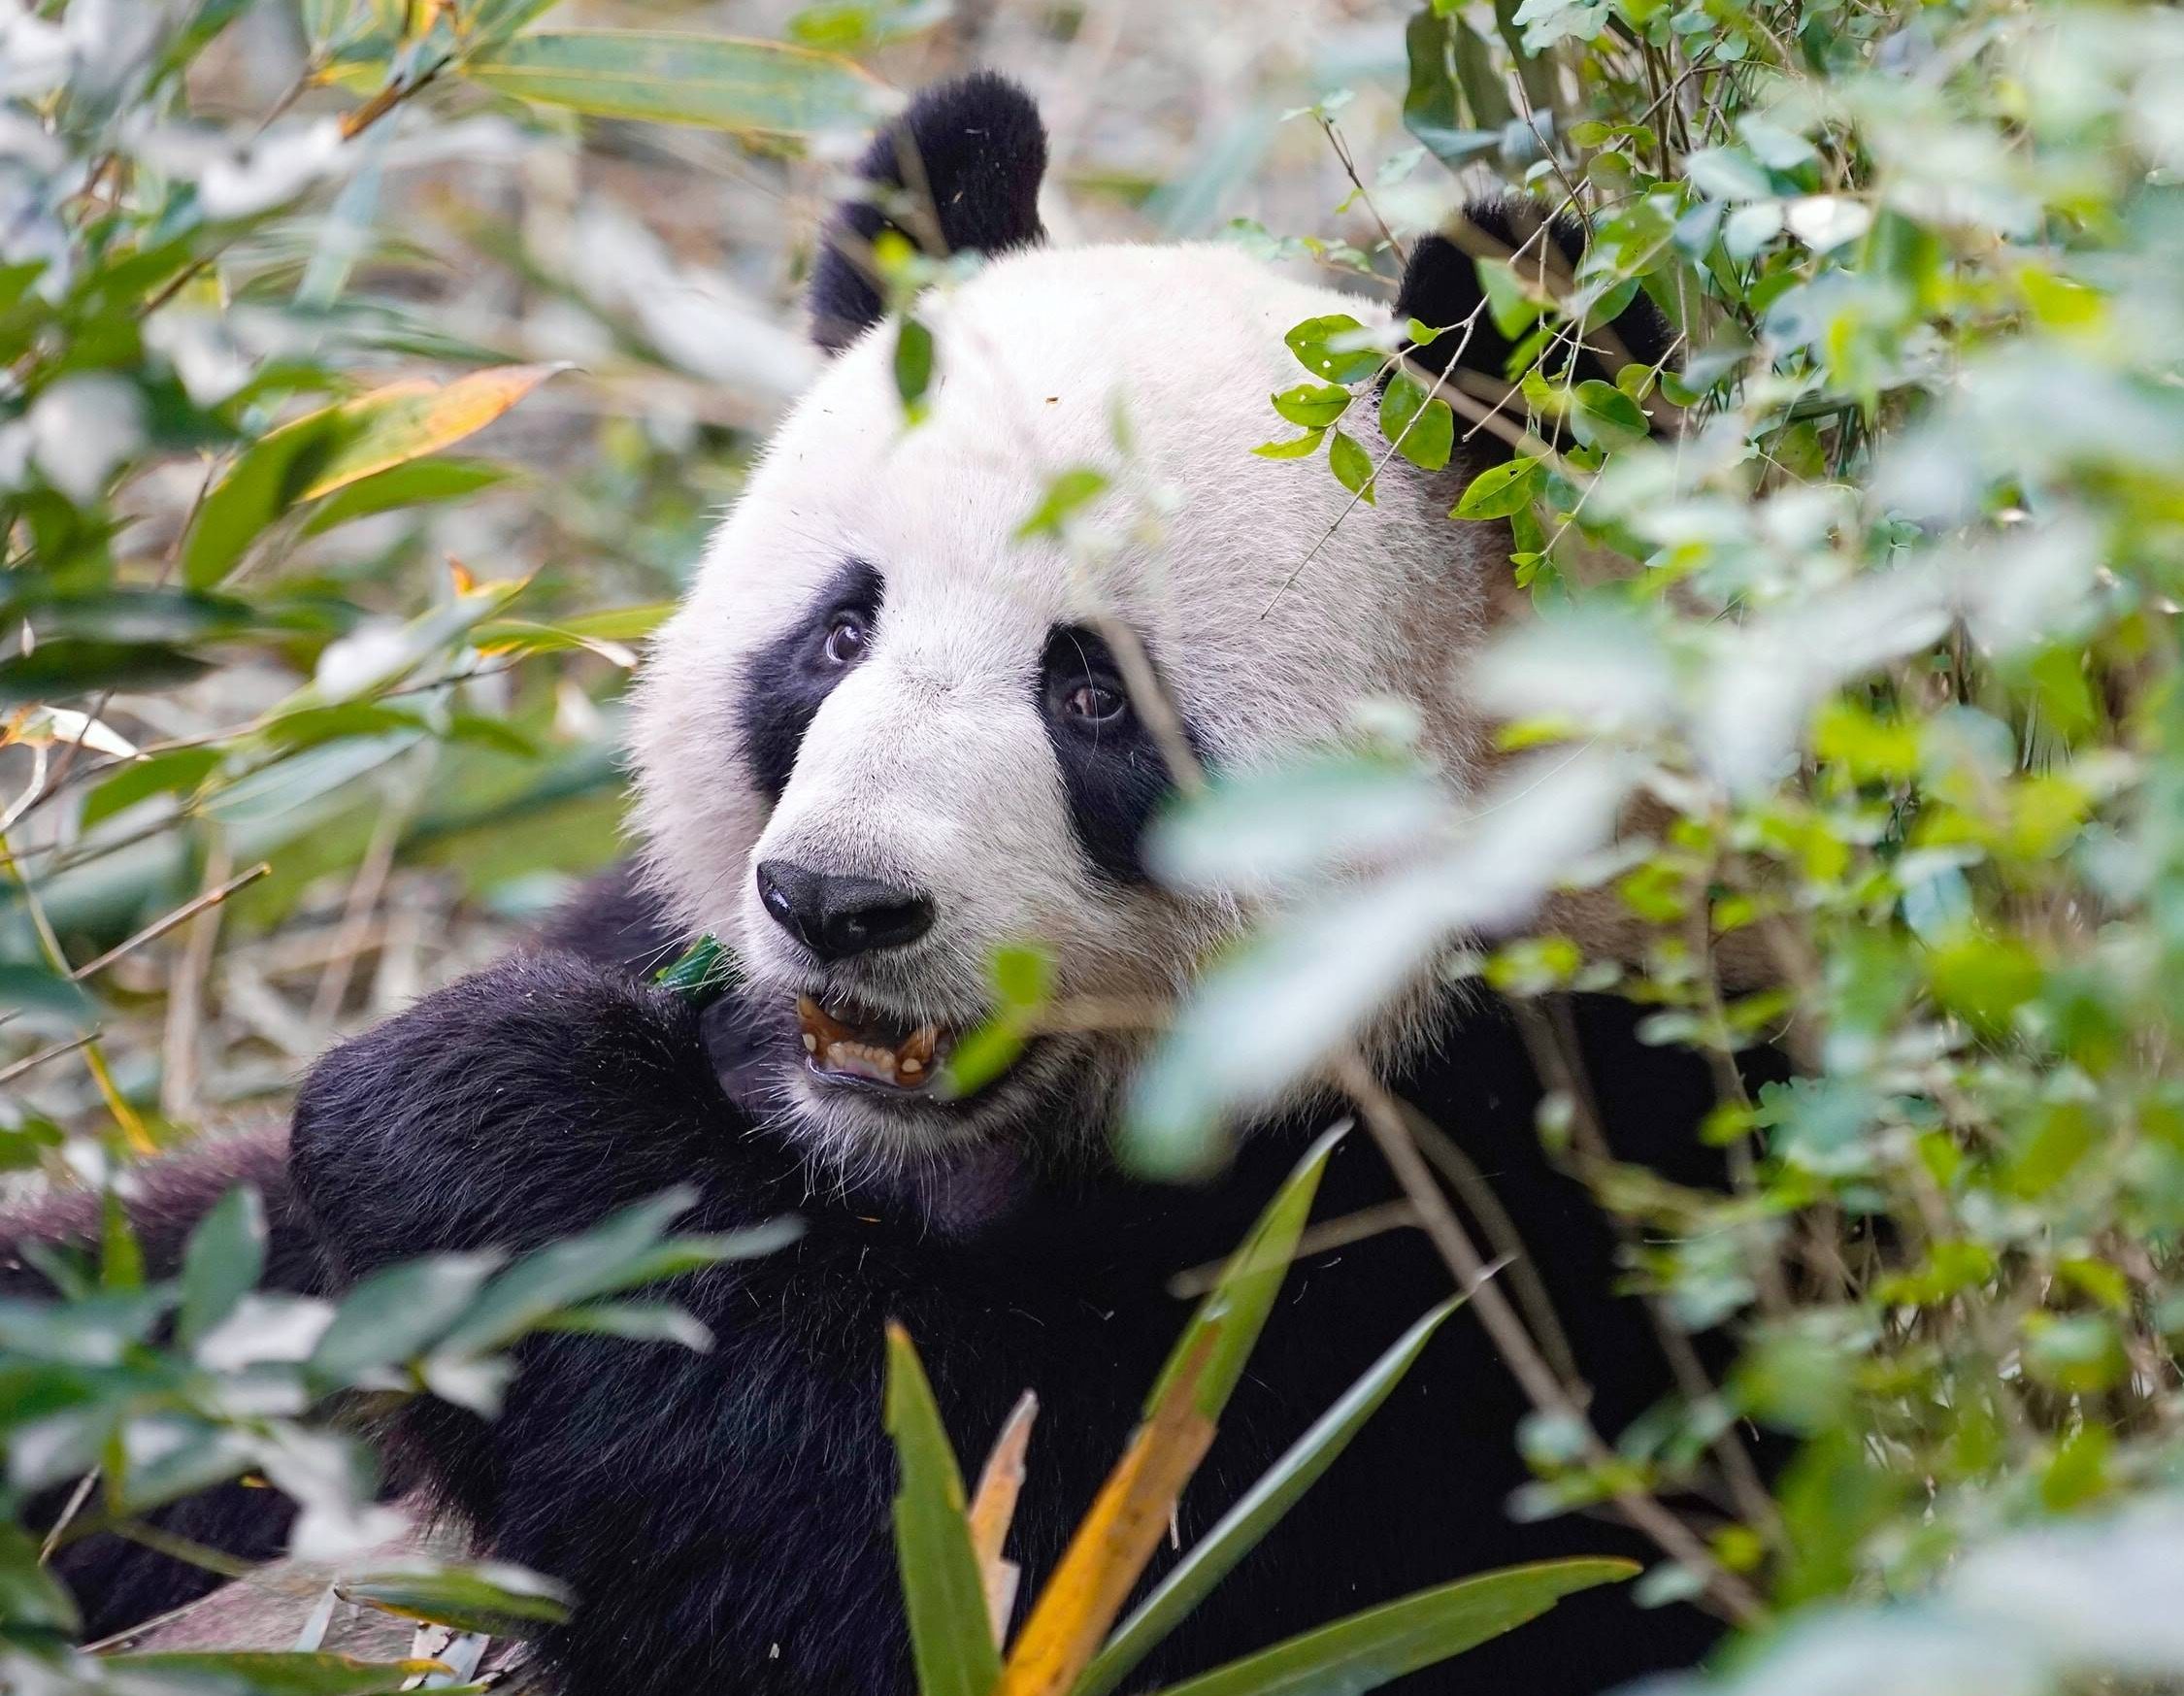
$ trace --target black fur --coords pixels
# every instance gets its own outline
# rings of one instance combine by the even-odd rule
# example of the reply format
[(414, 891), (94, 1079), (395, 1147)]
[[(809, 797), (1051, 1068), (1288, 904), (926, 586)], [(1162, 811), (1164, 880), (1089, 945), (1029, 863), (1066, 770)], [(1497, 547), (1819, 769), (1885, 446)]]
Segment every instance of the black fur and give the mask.
[(877, 628), (884, 593), (879, 572), (868, 562), (853, 559), (843, 566), (813, 599), (805, 616), (750, 657), (747, 681), (737, 709), (738, 728), (752, 782), (770, 802), (778, 803), (786, 787), (807, 731), (824, 699), (846, 670), (828, 662), (823, 648), (833, 618), (850, 613)]
[(1045, 133), (1033, 99), (1013, 83), (993, 73), (976, 73), (921, 91), (903, 115), (876, 137), (859, 163), (858, 175), (870, 186), (865, 196), (839, 208), (824, 239), (809, 285), (813, 339), (828, 351), (838, 351), (884, 316), (884, 303), (873, 277), (870, 245), (882, 230), (896, 230), (920, 249), (942, 256), (970, 251), (996, 253), (1038, 244), (1045, 236), (1037, 212), (1037, 195), (1046, 163)]
[[(1139, 716), (1109, 647), (1097, 632), (1082, 626), (1056, 626), (1042, 654), (1037, 689), (1039, 707), (1063, 778), (1075, 835), (1095, 872), (1120, 883), (1146, 881), (1139, 847), (1151, 816), (1173, 788), (1173, 776), (1157, 742)], [(1064, 708), (1071, 690), (1087, 683), (1103, 687), (1126, 703), (1120, 715), (1108, 722), (1090, 726), (1072, 718)], [(1186, 744), (1203, 760), (1203, 749), (1186, 721), (1181, 727)]]
[[(536, 1246), (671, 1182), (698, 1186), (692, 1227), (714, 1230), (797, 1212), (808, 1231), (788, 1251), (681, 1279), (672, 1292), (715, 1332), (713, 1352), (560, 1336), (528, 1343), (503, 1416), (493, 1426), (429, 1402), (414, 1410), (403, 1439), (491, 1550), (568, 1580), (584, 1602), (546, 1645), (564, 1689), (584, 1696), (696, 1690), (891, 1694), (910, 1688), (888, 1530), (893, 1460), (879, 1422), (882, 1322), (898, 1317), (915, 1337), (968, 1470), (1021, 1388), (1036, 1387), (1042, 1406), (1013, 1547), (1036, 1586), (1132, 1424), (1141, 1395), (1185, 1314), (1165, 1280), (1231, 1247), (1295, 1155), (1300, 1137), (1270, 1129), (1213, 1187), (1168, 1191), (1107, 1176), (995, 1170), (1006, 1152), (967, 1159), (941, 1181), (992, 1201), (981, 1210), (925, 1188), (835, 1190), (724, 1094), (693, 1012), (613, 969), (566, 955), (530, 955), (467, 980), (322, 1060), (298, 1104), (293, 1174), (331, 1260), (345, 1276), (430, 1248)], [(1522, 1403), (1478, 1331), (1460, 1314), (1335, 1471), (1139, 1679), (1142, 1688), (1409, 1588), (1517, 1559), (1637, 1547), (1604, 1523), (1513, 1524), (1505, 1498), (1524, 1479), (1510, 1443)], [(1429, 1073), (1403, 1081), (1491, 1176), (1558, 1298), (1608, 1428), (1639, 1412), (1665, 1382), (1637, 1309), (1610, 1298), (1610, 1249), (1587, 1197), (1544, 1167), (1530, 1123), (1538, 1093), (1511, 1031), (1489, 1010), (1453, 1026)], [(1446, 1274), (1417, 1236), (1398, 1232), (1313, 1258), (1299, 1269), (1182, 1513), (1186, 1544), (1415, 1315), (1447, 1291)], [(1620, 1591), (1573, 1600), (1543, 1622), (1403, 1687), (1575, 1695), (1703, 1651), (1707, 1623), (1682, 1609), (1640, 1613)], [(1696, 1179), (1704, 1167), (1687, 1133), (1710, 1097), (1698, 1062), (1634, 1044), (1626, 1009), (1580, 1004), (1596, 1079), (1614, 1081), (1608, 1128), (1623, 1153)], [(1385, 1172), (1362, 1138), (1337, 1153), (1318, 1213), (1327, 1218), (1388, 1199)]]
[[(1454, 362), (1497, 380), (1504, 379), (1512, 348), (1482, 305), (1484, 298), (1475, 259), (1506, 257), (1528, 240), (1541, 210), (1513, 196), (1470, 202), (1453, 235), (1427, 235), (1412, 246), (1394, 311), (1398, 322), (1413, 318), (1444, 333), (1426, 345), (1405, 343), (1405, 349), (1414, 362), (1438, 374)], [(1614, 334), (1632, 360), (1651, 365), (1666, 361), (1673, 343), (1667, 317), (1641, 290), (1613, 321)], [(1567, 215), (1553, 220), (1549, 233), (1564, 268), (1573, 271), (1587, 248), (1584, 225)], [(1577, 352), (1575, 379), (1612, 381), (1618, 360), (1604, 357), (1594, 337)], [(1477, 444), (1486, 451), (1497, 451), (1482, 431)], [(1518, 265), (1538, 264), (1537, 246)]]
[[(547, 1646), (570, 1696), (651, 1696), (696, 1689), (897, 1696), (910, 1689), (889, 1534), (893, 1459), (879, 1422), (881, 1324), (898, 1316), (917, 1339), (967, 1471), (974, 1467), (1019, 1389), (1036, 1387), (1043, 1404), (1012, 1546), (1036, 1587), (1097, 1486), (1185, 1312), (1165, 1281), (1231, 1247), (1297, 1154), (1305, 1126), (1262, 1128), (1220, 1181), (1197, 1190), (1141, 1186), (1113, 1174), (1041, 1172), (990, 1151), (916, 1186), (839, 1190), (753, 1117), (769, 1027), (729, 999), (700, 1014), (622, 969), (669, 944), (622, 875), (609, 874), (549, 929), (579, 949), (522, 955), (443, 991), (321, 1061), (299, 1100), (291, 1192), (281, 1184), (277, 1136), (153, 1167), (143, 1225), (155, 1267), (171, 1266), (191, 1221), (239, 1175), (269, 1195), (275, 1281), (307, 1290), (432, 1248), (539, 1246), (672, 1183), (697, 1186), (691, 1227), (711, 1230), (799, 1213), (808, 1233), (787, 1252), (681, 1279), (670, 1291), (713, 1329), (714, 1351), (563, 1336), (533, 1340), (496, 1425), (432, 1401), (414, 1405), (391, 1440), (398, 1474), (426, 1477), (492, 1550), (567, 1579), (585, 1601)], [(1459, 1314), (1334, 1471), (1133, 1684), (1144, 1689), (1366, 1604), (1487, 1566), (1558, 1554), (1647, 1550), (1616, 1527), (1583, 1519), (1513, 1523), (1506, 1498), (1525, 1478), (1511, 1440), (1525, 1405), (1473, 1321)], [(1532, 1127), (1539, 1091), (1505, 1015), (1489, 1005), (1453, 1018), (1430, 1064), (1394, 1082), (1455, 1136), (1497, 1189), (1549, 1287), (1610, 1432), (1644, 1409), (1667, 1384), (1637, 1306), (1611, 1297), (1614, 1252), (1589, 1197), (1546, 1165)], [(1185, 1545), (1449, 1282), (1420, 1237), (1399, 1231), (1307, 1259), (1292, 1280), (1180, 1516)], [(1614, 1590), (1572, 1599), (1543, 1620), (1399, 1688), (1583, 1696), (1648, 1669), (1689, 1664), (1711, 1640), (1710, 1623), (1681, 1607), (1644, 1613)], [(1712, 1097), (1704, 1067), (1690, 1055), (1638, 1046), (1625, 1005), (1578, 999), (1572, 1008), (1615, 1150), (1678, 1181), (1707, 1182), (1713, 1163), (1689, 1133)], [(188, 1599), (200, 1586), (190, 1573), (102, 1538), (61, 1564), (98, 1630), (116, 1629)], [(280, 1546), (287, 1513), (277, 1492), (229, 1488), (170, 1508), (173, 1527), (254, 1559)], [(1389, 1199), (1389, 1181), (1369, 1142), (1355, 1137), (1334, 1156), (1316, 1214), (1331, 1219)], [(47, 1204), (35, 1223), (10, 1218), (10, 1239), (88, 1234), (96, 1222)]]

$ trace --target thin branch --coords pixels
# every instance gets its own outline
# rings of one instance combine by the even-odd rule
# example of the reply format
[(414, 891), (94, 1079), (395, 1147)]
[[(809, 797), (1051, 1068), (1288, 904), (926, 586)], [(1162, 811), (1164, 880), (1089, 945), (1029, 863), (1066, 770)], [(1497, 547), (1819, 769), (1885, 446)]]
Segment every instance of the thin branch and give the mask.
[[(1604, 1468), (1617, 1465), (1617, 1458), (1538, 1349), (1507, 1296), (1486, 1278), (1487, 1265), (1436, 1182), (1406, 1125), (1401, 1108), (1354, 1049), (1341, 1051), (1334, 1064), (1339, 1081), (1355, 1101), (1376, 1144), (1420, 1214), (1424, 1226), (1520, 1387), (1538, 1411), (1567, 1422), (1581, 1434), (1588, 1460)], [(1625, 1517), (1670, 1556), (1702, 1579), (1704, 1598), (1734, 1623), (1747, 1626), (1765, 1616), (1764, 1603), (1744, 1580), (1722, 1565), (1691, 1528), (1652, 1496), (1624, 1483), (1613, 1490), (1612, 1499)]]

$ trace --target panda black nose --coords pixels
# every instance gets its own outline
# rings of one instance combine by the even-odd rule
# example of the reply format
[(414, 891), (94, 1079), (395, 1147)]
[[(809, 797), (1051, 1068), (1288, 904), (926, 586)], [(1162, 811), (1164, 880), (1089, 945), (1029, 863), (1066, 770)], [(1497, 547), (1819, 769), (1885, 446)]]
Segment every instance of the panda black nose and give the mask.
[(756, 881), (761, 900), (770, 915), (823, 962), (878, 949), (905, 946), (918, 939), (932, 926), (933, 904), (915, 893), (886, 881), (866, 878), (821, 874), (778, 858), (757, 864)]

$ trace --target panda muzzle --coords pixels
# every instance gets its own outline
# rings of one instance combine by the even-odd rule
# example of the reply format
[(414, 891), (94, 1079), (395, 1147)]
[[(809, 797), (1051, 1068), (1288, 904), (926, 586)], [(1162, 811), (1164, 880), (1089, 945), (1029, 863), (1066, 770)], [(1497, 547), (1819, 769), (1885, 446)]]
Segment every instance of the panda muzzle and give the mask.
[(811, 1067), (824, 1074), (856, 1079), (905, 1089), (920, 1088), (931, 1081), (950, 1041), (941, 1026), (929, 1022), (910, 1029), (865, 1010), (843, 1004), (825, 1009), (811, 995), (800, 995), (797, 1006), (803, 1044)]

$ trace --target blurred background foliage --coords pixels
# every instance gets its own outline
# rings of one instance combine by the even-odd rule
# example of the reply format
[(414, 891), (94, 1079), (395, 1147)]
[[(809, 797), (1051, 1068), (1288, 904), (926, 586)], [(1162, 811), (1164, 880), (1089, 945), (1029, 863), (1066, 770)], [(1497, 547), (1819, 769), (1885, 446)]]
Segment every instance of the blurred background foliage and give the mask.
[[(1313, 1064), (1446, 935), (1498, 925), (1550, 886), (1604, 896), (1630, 946), (1591, 959), (1549, 917), (1461, 964), (1507, 998), (1550, 1089), (1539, 1134), (1627, 1232), (1629, 1271), (1671, 1341), (1726, 1326), (1737, 1357), (1626, 1431), (1602, 1431), (1520, 1327), (1510, 1350), (1539, 1412), (1520, 1437), (1539, 1478), (1519, 1512), (1622, 1508), (1663, 1544), (1645, 1597), (1697, 1596), (1751, 1631), (1733, 1676), (1773, 1696), (1871, 1689), (2008, 1692), (2183, 1679), (2184, 1516), (2175, 1506), (2184, 1218), (2184, 728), (2174, 630), (2184, 535), (2184, 20), (2171, 6), (2021, 0), (1435, 0), (1426, 7), (945, 3), (645, 5), (587, 0), (0, 0), (0, 486), (10, 549), (0, 629), (0, 1164), (97, 1190), (141, 1152), (266, 1114), (323, 1044), (478, 962), (620, 843), (614, 719), (621, 682), (776, 411), (812, 367), (791, 303), (841, 164), (896, 89), (976, 62), (1006, 67), (1041, 94), (1054, 137), (1054, 236), (1212, 236), (1385, 295), (1403, 247), (1445, 220), (1465, 179), (1500, 179), (1587, 216), (1596, 240), (1575, 270), (1487, 257), (1488, 311), (1517, 350), (1506, 382), (1395, 390), (1413, 458), (1488, 429), (1516, 452), (1456, 509), (1515, 525), (1514, 575), (1543, 612), (1486, 656), (1473, 685), (1506, 727), (1507, 781), (1468, 813), (1422, 795), (1395, 715), (1372, 718), (1382, 757), (1207, 794), (1163, 839), (1166, 874), (1278, 894), (1267, 936), (1219, 967), (1148, 1069), (1129, 1131), (1135, 1159), (1176, 1170), (1208, 1158), (1223, 1112)], [(139, 1293), (120, 1239), (73, 1286), (107, 1318), (88, 1355), (40, 1309), (0, 1313), (10, 1371), (104, 1411), (112, 1480), (139, 1395), (212, 1445), (240, 1415), (208, 1387), (236, 1370), (288, 1375), (275, 1420), (301, 1420), (331, 1377), (242, 1352), (185, 1361), (143, 1342), (177, 1303), (229, 1314), (248, 1219), (203, 1252), (200, 1288)], [(1726, 1189), (1674, 1188), (1605, 1146), (1552, 998), (1573, 988), (1634, 997), (1653, 1037), (1715, 1058)], [(1381, 366), (1326, 326), (1294, 342), (1316, 391), (1269, 406), (1268, 429), (1362, 492), (1373, 467), (1342, 416)], [(1558, 354), (1643, 287), (1680, 333), (1671, 364), (1579, 385)], [(67, 1621), (19, 1537), (0, 1564), (11, 1641), (53, 1680)], [(1799, 1081), (1747, 1098), (1731, 1055), (1769, 1040), (1795, 1057)], [(1776, 1487), (1757, 1480), (1741, 1434), (1760, 1426), (1797, 1445)], [(26, 1464), (16, 1401), (11, 1489), (65, 1477), (65, 1444)], [(1610, 847), (1608, 824), (1636, 798), (1658, 828)], [(461, 1330), (452, 1301), (407, 1369)]]

